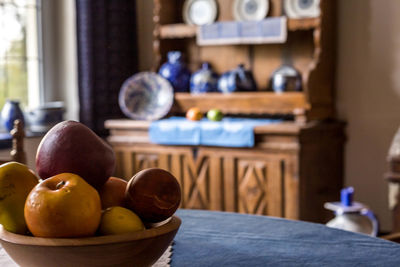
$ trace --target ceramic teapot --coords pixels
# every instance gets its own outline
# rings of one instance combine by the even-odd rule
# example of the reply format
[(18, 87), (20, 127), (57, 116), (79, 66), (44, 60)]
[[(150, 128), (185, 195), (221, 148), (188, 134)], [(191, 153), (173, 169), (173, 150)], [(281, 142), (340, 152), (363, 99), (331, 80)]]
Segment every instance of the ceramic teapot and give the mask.
[(202, 68), (194, 73), (191, 77), (190, 82), (190, 92), (193, 93), (199, 93), (216, 92), (217, 90), (218, 79), (218, 75), (213, 71), (210, 64), (206, 62), (202, 64)]
[(378, 232), (378, 222), (374, 214), (368, 207), (361, 203), (353, 201), (354, 188), (350, 187), (341, 190), (341, 202), (331, 202), (325, 203), (324, 207), (335, 212), (335, 218), (329, 221), (326, 225), (329, 227), (355, 232), (366, 234), (373, 236), (377, 236)]
[(257, 86), (252, 73), (250, 70), (246, 70), (243, 64), (240, 64), (236, 69), (227, 72), (222, 75), (218, 81), (218, 91), (224, 93), (228, 93), (242, 91), (257, 91)]
[(171, 51), (167, 53), (168, 61), (161, 66), (159, 70), (159, 74), (166, 79), (171, 83), (173, 87), (175, 92), (189, 92), (189, 87), (191, 74), (185, 63), (183, 61), (183, 57), (181, 51)]
[(281, 92), (296, 91), (302, 91), (302, 78), (300, 72), (293, 67), (289, 65), (283, 65), (277, 69), (273, 72), (270, 79), (270, 83), (269, 87), (270, 87), (272, 91), (279, 93)]

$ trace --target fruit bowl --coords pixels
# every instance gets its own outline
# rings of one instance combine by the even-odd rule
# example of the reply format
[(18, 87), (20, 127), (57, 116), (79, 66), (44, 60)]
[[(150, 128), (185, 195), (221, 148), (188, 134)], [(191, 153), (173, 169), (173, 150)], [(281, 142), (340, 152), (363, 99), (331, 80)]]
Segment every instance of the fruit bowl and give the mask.
[(21, 266), (149, 266), (157, 261), (169, 246), (176, 234), (181, 224), (181, 219), (175, 215), (165, 221), (145, 230), (137, 232), (126, 234), (99, 236), (83, 238), (44, 238), (21, 235), (8, 232), (0, 225), (0, 243), (14, 261)]

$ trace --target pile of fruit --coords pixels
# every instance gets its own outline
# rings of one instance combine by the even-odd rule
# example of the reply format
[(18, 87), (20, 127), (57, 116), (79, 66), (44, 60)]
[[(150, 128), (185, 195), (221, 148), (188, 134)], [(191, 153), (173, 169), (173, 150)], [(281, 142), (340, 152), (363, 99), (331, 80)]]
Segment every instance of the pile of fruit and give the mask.
[(128, 181), (112, 176), (116, 163), (115, 155), (111, 147), (86, 126), (78, 122), (70, 121), (65, 121), (56, 125), (45, 135), (40, 144), (36, 156), (36, 174), (25, 165), (15, 162), (11, 162), (0, 165), (0, 222), (6, 230), (19, 234), (31, 234), (38, 237), (61, 238), (83, 237), (99, 235), (119, 234), (145, 230), (148, 225), (166, 220), (174, 214), (180, 203), (181, 197), (180, 185), (172, 174), (162, 169), (152, 168), (140, 171)]
[[(186, 118), (189, 120), (194, 121), (198, 121), (202, 119), (203, 118), (203, 114), (199, 108), (197, 107), (191, 107), (186, 113)], [(222, 112), (218, 109), (214, 108), (215, 109), (210, 109), (206, 114), (207, 118), (211, 121), (220, 121), (222, 120), (224, 116)]]

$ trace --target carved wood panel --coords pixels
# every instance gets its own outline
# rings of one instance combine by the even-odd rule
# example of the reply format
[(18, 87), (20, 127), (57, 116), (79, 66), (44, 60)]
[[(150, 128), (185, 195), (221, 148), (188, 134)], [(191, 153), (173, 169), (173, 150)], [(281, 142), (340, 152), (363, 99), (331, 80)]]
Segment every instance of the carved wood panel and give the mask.
[(254, 159), (238, 159), (236, 164), (237, 166), (238, 195), (237, 199), (238, 203), (238, 211), (242, 213), (258, 214), (263, 215), (282, 216), (282, 175), (280, 169), (280, 164), (279, 160), (269, 161)]

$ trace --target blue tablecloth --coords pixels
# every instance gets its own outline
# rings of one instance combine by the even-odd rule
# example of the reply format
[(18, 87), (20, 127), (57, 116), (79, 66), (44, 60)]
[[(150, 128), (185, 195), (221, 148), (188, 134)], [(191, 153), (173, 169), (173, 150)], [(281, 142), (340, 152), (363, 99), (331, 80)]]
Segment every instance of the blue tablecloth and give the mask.
[(199, 121), (190, 121), (183, 117), (172, 117), (170, 118), (152, 122), (149, 129), (149, 137), (151, 142), (159, 144), (170, 145), (195, 145), (234, 147), (254, 147), (254, 127), (258, 125), (263, 125), (280, 122), (283, 120), (275, 119), (259, 119), (237, 118), (225, 118), (221, 121), (217, 122), (206, 119), (203, 119)]
[(178, 210), (177, 215), (182, 219), (182, 223), (174, 242), (171, 266), (244, 266), (248, 267), (261, 266), (400, 266), (400, 244), (360, 234), (329, 228), (323, 225), (263, 216), (195, 210)]

